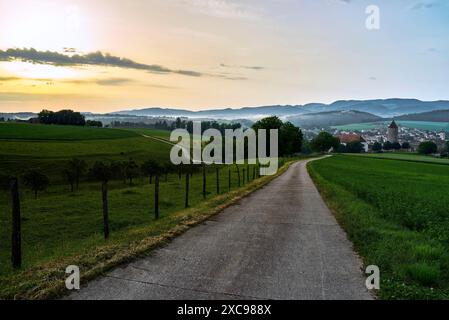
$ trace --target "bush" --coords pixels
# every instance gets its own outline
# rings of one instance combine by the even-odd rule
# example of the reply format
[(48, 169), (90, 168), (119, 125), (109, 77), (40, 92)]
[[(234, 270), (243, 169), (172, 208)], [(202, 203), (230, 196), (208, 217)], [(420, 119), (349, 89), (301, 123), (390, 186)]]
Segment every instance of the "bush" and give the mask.
[(425, 142), (421, 142), (418, 148), (418, 153), (426, 155), (432, 154), (436, 153), (438, 149), (436, 144), (434, 142), (430, 141), (423, 141)]

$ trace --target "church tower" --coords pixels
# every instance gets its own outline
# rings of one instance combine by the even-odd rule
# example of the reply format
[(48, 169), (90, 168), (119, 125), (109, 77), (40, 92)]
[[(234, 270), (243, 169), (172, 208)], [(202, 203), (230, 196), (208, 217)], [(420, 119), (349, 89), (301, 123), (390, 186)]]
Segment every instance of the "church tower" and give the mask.
[(388, 129), (388, 136), (387, 138), (389, 142), (394, 143), (399, 142), (398, 135), (398, 127), (395, 121), (393, 120), (389, 126)]

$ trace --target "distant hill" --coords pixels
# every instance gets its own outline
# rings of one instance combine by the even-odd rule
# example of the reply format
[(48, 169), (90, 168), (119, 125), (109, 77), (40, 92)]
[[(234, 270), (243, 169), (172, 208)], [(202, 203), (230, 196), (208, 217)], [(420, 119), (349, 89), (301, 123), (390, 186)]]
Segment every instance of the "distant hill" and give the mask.
[(202, 118), (229, 119), (236, 119), (240, 118), (253, 119), (273, 115), (284, 116), (302, 113), (301, 106), (263, 106), (261, 107), (246, 107), (238, 109), (232, 109), (230, 108), (224, 109), (197, 111), (193, 111), (181, 109), (159, 108), (160, 107), (114, 112), (117, 115), (132, 115), (143, 116), (160, 117), (164, 116), (177, 117)]
[(449, 122), (449, 110), (435, 110), (437, 111), (423, 112), (425, 113), (410, 114), (397, 117), (395, 118), (399, 120), (417, 121), (421, 121), (440, 122)]
[(286, 117), (305, 114), (309, 114), (336, 111), (358, 111), (372, 114), (376, 116), (385, 118), (417, 113), (428, 112), (438, 110), (449, 110), (449, 101), (422, 101), (415, 99), (396, 99), (358, 100), (341, 100), (330, 104), (314, 103), (303, 105), (279, 105), (255, 107), (248, 107), (237, 109), (230, 109), (232, 108), (197, 111), (192, 111), (181, 109), (159, 108), (149, 108), (116, 112), (114, 114), (159, 117), (164, 116), (198, 118), (235, 119), (239, 118), (252, 119), (252, 120), (272, 115), (276, 115), (282, 117)]
[(19, 112), (17, 113), (0, 113), (0, 118), (2, 118), (6, 120), (27, 120), (31, 118), (36, 117), (37, 115), (36, 113), (28, 112)]
[(287, 120), (303, 128), (314, 128), (316, 127), (321, 128), (341, 125), (345, 125), (355, 123), (360, 123), (381, 121), (384, 119), (377, 116), (369, 113), (351, 110), (349, 111), (335, 111), (316, 113), (307, 114), (288, 117), (287, 116)]

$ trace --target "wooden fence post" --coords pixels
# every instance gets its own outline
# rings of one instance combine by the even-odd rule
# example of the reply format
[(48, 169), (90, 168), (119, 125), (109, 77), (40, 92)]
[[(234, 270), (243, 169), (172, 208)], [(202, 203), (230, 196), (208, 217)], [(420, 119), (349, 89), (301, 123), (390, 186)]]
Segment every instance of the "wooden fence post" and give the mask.
[(189, 186), (190, 174), (188, 173), (186, 173), (186, 182), (185, 199), (185, 208), (188, 208), (189, 206)]
[(156, 175), (155, 178), (155, 219), (159, 219), (159, 175)]
[(206, 188), (206, 166), (204, 162), (203, 164), (203, 198), (206, 199), (206, 191), (207, 193)]
[(219, 171), (219, 167), (217, 165), (216, 170), (216, 188), (217, 194), (220, 194), (220, 183), (219, 179), (220, 179)]
[(104, 238), (107, 239), (109, 238), (109, 232), (110, 234), (109, 227), (109, 220), (108, 201), (108, 185), (106, 181), (105, 180), (102, 184), (102, 194), (103, 214), (103, 220), (104, 226), (103, 224), (104, 234)]
[(11, 181), (12, 210), (12, 251), (11, 260), (13, 268), (17, 269), (21, 267), (22, 261), (21, 238), (21, 220), (20, 203), (19, 192), (18, 179), (14, 177)]

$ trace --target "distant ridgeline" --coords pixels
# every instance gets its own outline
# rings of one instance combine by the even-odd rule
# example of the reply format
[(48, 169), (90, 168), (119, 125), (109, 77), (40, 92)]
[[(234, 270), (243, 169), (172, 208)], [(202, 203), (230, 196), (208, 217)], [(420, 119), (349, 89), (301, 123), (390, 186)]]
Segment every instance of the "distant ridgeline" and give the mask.
[(86, 121), (84, 115), (78, 112), (74, 112), (73, 110), (62, 110), (55, 112), (47, 110), (43, 110), (37, 115), (39, 117), (30, 119), (30, 122), (34, 123), (49, 124), (66, 125), (83, 126), (87, 125), (88, 126), (93, 126), (102, 127), (102, 123), (99, 121), (94, 121), (90, 120)]

